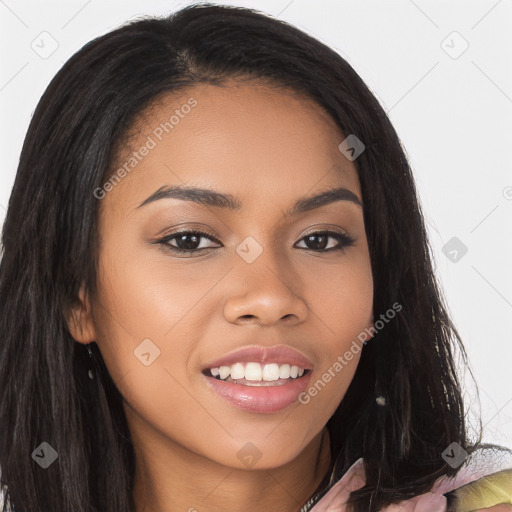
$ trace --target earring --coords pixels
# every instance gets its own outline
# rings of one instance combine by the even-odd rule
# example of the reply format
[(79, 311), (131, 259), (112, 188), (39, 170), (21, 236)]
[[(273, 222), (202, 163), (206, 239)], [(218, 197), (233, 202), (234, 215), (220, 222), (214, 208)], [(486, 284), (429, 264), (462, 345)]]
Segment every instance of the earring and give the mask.
[[(89, 379), (93, 380), (94, 378), (94, 373), (92, 368), (91, 367), (88, 371), (88, 375)], [(92, 357), (92, 352), (90, 347), (89, 345), (91, 344), (87, 344), (86, 347), (88, 351), (90, 357), (92, 362), (93, 355)]]
[(375, 400), (378, 406), (383, 407), (387, 404), (386, 399), (381, 390), (380, 383), (379, 385), (378, 379), (376, 379), (375, 384)]

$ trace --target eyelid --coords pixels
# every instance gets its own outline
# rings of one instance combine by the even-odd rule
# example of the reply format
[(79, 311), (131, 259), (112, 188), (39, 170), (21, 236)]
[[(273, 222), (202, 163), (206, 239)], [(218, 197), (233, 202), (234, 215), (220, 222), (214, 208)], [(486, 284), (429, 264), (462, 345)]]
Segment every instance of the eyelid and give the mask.
[(348, 232), (342, 228), (329, 225), (315, 225), (307, 230), (302, 234), (302, 238), (307, 236), (311, 234), (320, 233), (337, 233), (337, 234), (349, 236)]
[[(182, 234), (197, 233), (211, 238), (218, 242), (220, 237), (216, 232), (208, 228), (201, 225), (197, 226), (187, 224), (185, 227), (180, 228), (176, 226), (165, 231), (160, 234), (155, 236), (152, 241), (157, 242), (167, 237), (171, 237), (176, 236)], [(173, 230), (177, 228), (176, 232)]]

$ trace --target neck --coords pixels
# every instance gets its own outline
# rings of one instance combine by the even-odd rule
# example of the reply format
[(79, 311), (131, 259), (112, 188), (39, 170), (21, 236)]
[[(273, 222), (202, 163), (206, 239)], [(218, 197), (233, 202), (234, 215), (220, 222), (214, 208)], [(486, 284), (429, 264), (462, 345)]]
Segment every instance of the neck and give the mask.
[(227, 467), (193, 453), (182, 446), (175, 444), (164, 450), (159, 446), (157, 450), (134, 439), (136, 458), (136, 470), (133, 494), (136, 512), (169, 512), (179, 510), (191, 512), (212, 512), (220, 510), (227, 512), (254, 512), (264, 510), (268, 512), (297, 512), (315, 492), (326, 476), (331, 462), (328, 430), (324, 428), (295, 459), (280, 467), (262, 470), (250, 470)]

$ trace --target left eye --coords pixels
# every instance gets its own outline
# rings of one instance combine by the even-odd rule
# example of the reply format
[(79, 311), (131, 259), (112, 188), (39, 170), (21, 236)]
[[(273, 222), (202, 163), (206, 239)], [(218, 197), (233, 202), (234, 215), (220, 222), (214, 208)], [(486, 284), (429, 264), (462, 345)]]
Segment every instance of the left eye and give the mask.
[[(335, 250), (342, 250), (353, 245), (355, 241), (353, 238), (346, 234), (330, 231), (318, 232), (307, 234), (301, 241), (303, 240), (307, 241), (307, 243), (317, 247), (312, 248), (310, 246), (309, 249), (315, 252), (329, 252)], [(328, 239), (334, 239), (339, 243), (334, 246), (329, 246)]]

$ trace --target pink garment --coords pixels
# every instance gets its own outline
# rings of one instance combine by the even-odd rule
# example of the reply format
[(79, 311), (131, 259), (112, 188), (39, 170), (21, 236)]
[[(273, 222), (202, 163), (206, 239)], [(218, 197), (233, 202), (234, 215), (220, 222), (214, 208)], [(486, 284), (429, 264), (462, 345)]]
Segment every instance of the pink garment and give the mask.
[[(386, 507), (380, 512), (446, 512), (447, 506), (447, 500), (443, 494), (476, 480), (484, 476), (505, 468), (495, 464), (490, 464), (481, 463), (464, 468), (453, 478), (444, 477), (437, 480), (431, 491), (407, 500)], [(311, 508), (310, 512), (346, 512), (345, 504), (351, 492), (364, 486), (366, 482), (363, 459), (361, 458), (356, 461), (336, 484)]]

